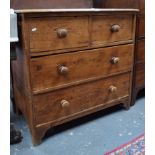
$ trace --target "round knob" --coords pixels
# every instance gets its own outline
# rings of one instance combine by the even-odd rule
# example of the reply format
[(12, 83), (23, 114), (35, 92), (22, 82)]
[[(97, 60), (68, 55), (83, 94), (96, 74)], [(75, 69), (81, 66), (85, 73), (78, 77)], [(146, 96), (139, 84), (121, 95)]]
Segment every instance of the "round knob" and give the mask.
[(117, 91), (117, 87), (114, 86), (110, 86), (109, 89), (110, 92), (113, 93)]
[(111, 29), (112, 32), (118, 32), (120, 30), (120, 26), (116, 24), (112, 26)]
[(119, 63), (120, 59), (119, 57), (113, 57), (111, 60), (112, 64), (116, 64)]
[(68, 101), (64, 100), (61, 101), (61, 106), (64, 108), (69, 106), (70, 103)]
[(65, 38), (67, 35), (68, 31), (65, 29), (58, 29), (57, 32), (58, 37), (61, 38)]
[(68, 67), (64, 66), (59, 66), (59, 68), (58, 69), (60, 74), (67, 74), (69, 71)]

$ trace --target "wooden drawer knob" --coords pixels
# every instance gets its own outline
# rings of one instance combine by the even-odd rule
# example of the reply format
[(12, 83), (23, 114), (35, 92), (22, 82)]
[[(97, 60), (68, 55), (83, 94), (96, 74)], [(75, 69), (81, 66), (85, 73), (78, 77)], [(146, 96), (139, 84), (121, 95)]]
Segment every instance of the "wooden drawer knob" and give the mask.
[(113, 93), (117, 91), (117, 87), (114, 86), (110, 86), (109, 89), (110, 92)]
[(58, 69), (59, 73), (65, 75), (63, 74), (67, 74), (69, 71), (68, 67), (64, 66), (59, 66)]
[(111, 60), (112, 65), (113, 64), (115, 64), (119, 63), (120, 59), (119, 57), (113, 57)]
[(58, 29), (57, 32), (57, 36), (60, 38), (65, 38), (66, 37), (68, 32), (67, 29)]
[(118, 32), (120, 30), (120, 26), (116, 24), (111, 27), (111, 32)]
[(61, 106), (64, 107), (62, 108), (69, 107), (70, 103), (68, 101), (64, 100), (61, 101)]

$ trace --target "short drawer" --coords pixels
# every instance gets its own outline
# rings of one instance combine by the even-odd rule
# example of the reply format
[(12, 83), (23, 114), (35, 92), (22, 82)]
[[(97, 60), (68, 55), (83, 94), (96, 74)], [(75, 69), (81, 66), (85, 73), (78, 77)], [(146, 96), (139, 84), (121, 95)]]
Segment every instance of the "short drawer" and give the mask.
[(138, 28), (138, 37), (144, 37), (145, 35), (145, 17), (144, 16), (140, 16), (139, 18), (138, 16), (138, 26), (137, 24)]
[(119, 75), (109, 78), (99, 80), (84, 84), (71, 87), (64, 89), (59, 90), (49, 93), (36, 95), (33, 97), (34, 111), (35, 116), (36, 120), (36, 124), (46, 123), (50, 121), (52, 122), (61, 119), (69, 117), (83, 112), (92, 108), (94, 108), (100, 105), (105, 105), (113, 101), (129, 96), (130, 88), (130, 73), (125, 73), (127, 74)]
[(92, 23), (92, 44), (95, 45), (100, 45), (114, 42), (123, 41), (131, 40), (133, 39), (134, 27), (133, 22), (134, 24), (133, 16), (131, 15), (111, 15), (113, 16), (108, 15), (106, 16), (93, 16)]
[(137, 54), (136, 59), (137, 64), (139, 62), (145, 62), (145, 40), (144, 39), (142, 40), (138, 40), (137, 45), (137, 46), (136, 56)]
[(39, 58), (35, 58), (31, 59), (31, 76), (33, 91), (36, 91), (44, 89), (56, 87), (74, 83), (77, 82), (82, 82), (89, 80), (93, 78), (105, 76), (118, 73), (121, 72), (131, 70), (133, 61), (133, 47), (132, 43), (127, 45), (115, 46), (113, 47), (96, 49), (92, 50), (77, 52), (68, 53), (48, 56), (41, 57)]
[(54, 17), (34, 18), (30, 18), (29, 21), (29, 34), (30, 48), (31, 52), (38, 52), (42, 51), (55, 50), (71, 48), (80, 47), (84, 47), (89, 45), (89, 40), (88, 23), (88, 19), (87, 15), (82, 17)]
[(145, 85), (145, 64), (138, 64), (136, 65), (136, 69), (135, 73), (136, 71), (135, 76), (135, 87), (138, 88), (146, 86)]

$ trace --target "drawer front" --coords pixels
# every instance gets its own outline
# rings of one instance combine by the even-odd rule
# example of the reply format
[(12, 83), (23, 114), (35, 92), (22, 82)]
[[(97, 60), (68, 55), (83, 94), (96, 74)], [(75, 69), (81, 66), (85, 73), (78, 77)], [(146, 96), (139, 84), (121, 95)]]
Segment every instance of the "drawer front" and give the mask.
[(135, 83), (136, 87), (137, 88), (145, 86), (145, 64), (139, 64), (137, 65), (136, 66), (136, 73), (135, 77), (136, 75), (135, 79), (136, 77), (135, 81), (136, 85)]
[(138, 18), (138, 23), (139, 21), (138, 28), (138, 37), (142, 37), (145, 36), (145, 17), (142, 16)]
[(88, 17), (83, 16), (85, 17), (52, 17), (46, 18), (48, 17), (40, 18), (31, 18), (29, 22), (29, 30), (30, 44), (30, 48), (31, 52), (35, 52), (52, 50), (56, 50), (69, 48), (80, 47), (88, 46), (89, 44), (88, 22)]
[(45, 123), (47, 122), (65, 118), (78, 113), (82, 113), (83, 111), (88, 110), (95, 107), (95, 106), (108, 104), (110, 102), (121, 98), (126, 97), (129, 95), (130, 87), (130, 73), (125, 73), (127, 74), (119, 75), (109, 78), (99, 80), (84, 84), (83, 85), (79, 85), (65, 89), (58, 90), (50, 93), (35, 95), (33, 98), (34, 109), (36, 121), (36, 124)]
[(114, 15), (110, 16), (106, 15), (108, 16), (93, 16), (92, 23), (92, 44), (99, 45), (120, 41), (132, 40), (133, 38), (133, 34), (134, 32), (133, 27), (134, 29), (133, 22), (133, 16), (131, 15)]
[(137, 49), (137, 53), (136, 51), (137, 57), (136, 58), (136, 62), (144, 62), (145, 60), (145, 40), (138, 40)]
[(111, 74), (129, 70), (131, 70), (133, 59), (133, 46), (134, 45), (130, 44), (128, 45), (124, 45), (111, 47), (107, 48), (103, 48), (92, 50), (78, 52), (62, 54), (48, 56), (37, 58), (31, 59), (31, 72), (32, 86), (34, 91), (55, 87), (72, 83), (79, 81), (85, 80), (102, 76), (106, 76)]

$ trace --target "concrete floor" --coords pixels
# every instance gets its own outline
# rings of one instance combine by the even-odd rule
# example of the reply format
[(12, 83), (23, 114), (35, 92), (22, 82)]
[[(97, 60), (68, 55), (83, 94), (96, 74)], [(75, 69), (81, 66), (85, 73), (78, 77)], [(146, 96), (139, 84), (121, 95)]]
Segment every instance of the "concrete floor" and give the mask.
[(11, 112), (11, 121), (16, 124), (17, 127), (21, 129), (24, 138), (22, 142), (18, 144), (10, 146), (11, 150), (11, 155), (102, 155), (108, 151), (109, 151), (120, 145), (129, 141), (144, 133), (144, 125), (145, 115), (144, 96), (143, 98), (138, 99), (135, 105), (128, 111), (124, 110), (123, 108), (117, 107), (111, 108), (108, 110), (97, 113), (60, 126), (55, 128), (53, 132), (48, 131), (46, 138), (44, 138), (43, 143), (37, 147), (33, 147), (32, 144), (30, 134), (26, 123), (22, 116), (18, 117)]

